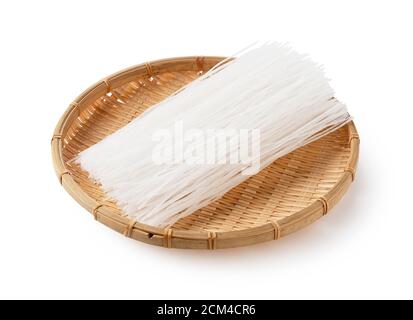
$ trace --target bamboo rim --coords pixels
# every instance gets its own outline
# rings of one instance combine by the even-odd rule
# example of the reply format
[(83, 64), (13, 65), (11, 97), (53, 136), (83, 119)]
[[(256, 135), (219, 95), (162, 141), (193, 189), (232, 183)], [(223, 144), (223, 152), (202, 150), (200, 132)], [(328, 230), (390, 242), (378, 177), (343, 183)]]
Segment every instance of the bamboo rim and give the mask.
[(172, 228), (162, 229), (143, 224), (129, 219), (116, 213), (111, 206), (99, 202), (87, 194), (74, 179), (62, 156), (64, 139), (72, 123), (79, 117), (82, 110), (98, 98), (127, 83), (139, 77), (152, 77), (167, 70), (172, 70), (176, 72), (190, 70), (204, 71), (209, 69), (224, 58), (220, 57), (197, 57), (193, 56), (165, 59), (144, 63), (113, 74), (94, 84), (77, 97), (69, 106), (58, 122), (51, 140), (52, 156), (55, 171), (61, 184), (70, 195), (81, 205), (92, 214), (95, 219), (127, 237), (150, 244), (171, 248), (216, 249), (243, 246), (271, 240), (276, 240), (300, 229), (328, 213), (331, 209), (342, 197), (354, 179), (359, 153), (359, 137), (353, 121), (347, 125), (347, 139), (350, 150), (346, 165), (341, 177), (329, 191), (308, 206), (287, 217), (243, 230), (225, 231), (204, 231), (176, 230)]

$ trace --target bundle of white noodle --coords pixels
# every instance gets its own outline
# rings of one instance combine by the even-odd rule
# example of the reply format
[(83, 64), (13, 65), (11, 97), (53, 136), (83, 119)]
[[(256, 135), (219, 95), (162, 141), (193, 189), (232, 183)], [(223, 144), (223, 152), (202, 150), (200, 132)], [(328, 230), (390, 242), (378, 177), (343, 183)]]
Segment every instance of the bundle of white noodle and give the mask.
[(76, 160), (104, 190), (109, 198), (115, 201), (127, 216), (139, 222), (155, 226), (165, 227), (222, 197), (225, 193), (282, 156), (337, 129), (351, 120), (345, 106), (333, 97), (333, 92), (321, 68), (306, 57), (293, 51), (288, 47), (272, 43), (248, 50), (234, 59), (218, 65), (170, 97), (151, 108), (124, 127), (79, 154)]

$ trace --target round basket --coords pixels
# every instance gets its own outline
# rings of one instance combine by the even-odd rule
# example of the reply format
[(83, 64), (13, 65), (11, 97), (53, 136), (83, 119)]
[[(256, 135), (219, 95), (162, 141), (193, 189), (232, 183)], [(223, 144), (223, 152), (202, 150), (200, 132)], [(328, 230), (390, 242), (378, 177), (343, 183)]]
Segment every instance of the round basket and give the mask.
[(52, 140), (52, 152), (54, 167), (60, 182), (69, 194), (93, 215), (95, 219), (128, 237), (150, 244), (172, 248), (217, 249), (243, 246), (281, 238), (313, 222), (329, 212), (345, 193), (354, 178), (359, 151), (359, 139), (355, 126), (351, 123), (322, 138), (279, 159), (256, 175), (250, 178), (227, 193), (219, 200), (180, 220), (169, 228), (163, 229), (145, 225), (127, 218), (114, 202), (107, 200), (101, 188), (88, 178), (88, 174), (69, 162), (81, 151), (94, 144), (128, 123), (149, 107), (159, 102), (221, 61), (223, 57), (186, 57), (160, 60), (135, 66), (110, 76), (92, 86), (80, 95), (68, 108), (57, 124)]

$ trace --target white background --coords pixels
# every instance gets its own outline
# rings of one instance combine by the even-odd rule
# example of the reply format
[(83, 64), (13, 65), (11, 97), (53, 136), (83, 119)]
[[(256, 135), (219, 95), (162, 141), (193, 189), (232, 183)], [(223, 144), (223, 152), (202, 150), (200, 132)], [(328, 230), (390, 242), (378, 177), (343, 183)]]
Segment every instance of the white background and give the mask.
[[(258, 298), (413, 298), (413, 215), (412, 196), (413, 186), (412, 163), (413, 8), (410, 1), (222, 1), (45, 1), (2, 1), (0, 5), (0, 109), (1, 113), (0, 238), (0, 298)], [(330, 214), (302, 231), (281, 240), (245, 248), (216, 251), (194, 251), (168, 250), (132, 241), (99, 224), (61, 188), (51, 166), (50, 140), (55, 125), (69, 103), (93, 82), (120, 69), (149, 60), (181, 55), (229, 55), (255, 40), (288, 42), (299, 51), (310, 53), (315, 60), (324, 64), (338, 98), (346, 103), (355, 120), (361, 139), (361, 156), (356, 180), (343, 199)]]

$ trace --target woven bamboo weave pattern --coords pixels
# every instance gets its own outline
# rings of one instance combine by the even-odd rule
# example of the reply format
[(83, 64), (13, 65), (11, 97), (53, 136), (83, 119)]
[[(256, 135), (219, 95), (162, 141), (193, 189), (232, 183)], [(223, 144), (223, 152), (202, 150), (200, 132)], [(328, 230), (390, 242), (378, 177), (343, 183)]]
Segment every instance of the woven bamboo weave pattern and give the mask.
[(203, 58), (189, 57), (164, 60), (135, 67), (105, 79), (89, 89), (72, 104), (57, 126), (52, 141), (52, 147), (56, 171), (63, 185), (76, 200), (93, 213), (96, 219), (114, 229), (130, 237), (153, 244), (170, 247), (211, 249), (240, 246), (275, 239), (286, 235), (312, 222), (331, 210), (345, 192), (353, 179), (356, 168), (359, 139), (353, 122), (322, 138), (283, 157), (229, 192), (221, 199), (180, 220), (166, 231), (129, 221), (113, 201), (107, 199), (101, 189), (89, 179), (87, 174), (70, 161), (81, 151), (94, 144), (131, 121), (149, 107), (161, 101), (181, 87), (194, 79), (217, 63), (221, 58)]

